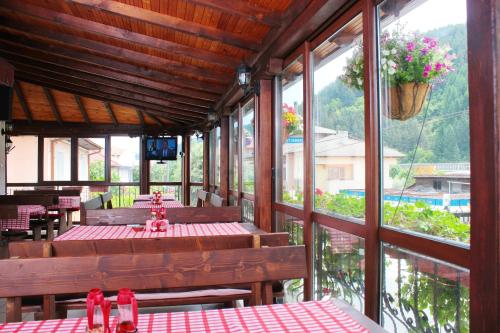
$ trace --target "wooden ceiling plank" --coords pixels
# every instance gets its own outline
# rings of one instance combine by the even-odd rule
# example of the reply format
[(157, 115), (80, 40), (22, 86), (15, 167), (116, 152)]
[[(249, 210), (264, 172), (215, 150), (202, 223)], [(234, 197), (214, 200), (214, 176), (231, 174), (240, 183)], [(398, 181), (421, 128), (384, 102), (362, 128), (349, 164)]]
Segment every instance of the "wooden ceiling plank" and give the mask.
[(112, 121), (115, 126), (119, 125), (115, 114), (114, 113), (111, 106), (109, 102), (105, 102), (104, 104), (107, 111), (109, 115), (112, 120)]
[(136, 109), (137, 116), (139, 120), (140, 124), (140, 125), (144, 127), (145, 126), (145, 122), (143, 112), (138, 109)]
[(10, 16), (15, 16), (18, 14), (22, 14), (65, 27), (70, 27), (85, 32), (122, 40), (147, 46), (175, 54), (181, 56), (205, 61), (227, 67), (234, 68), (239, 64), (240, 59), (228, 56), (224, 54), (211, 52), (205, 49), (201, 49), (153, 37), (88, 20), (36, 6), (29, 5), (18, 1), (4, 0), (0, 0), (0, 10)]
[(67, 0), (67, 2), (83, 5), (93, 9), (104, 11), (120, 16), (156, 25), (160, 27), (173, 30), (208, 39), (237, 47), (243, 49), (253, 51), (258, 51), (261, 45), (253, 39), (245, 36), (216, 28), (181, 19), (181, 18), (164, 14), (119, 2), (110, 0)]
[(91, 123), (90, 119), (84, 105), (83, 104), (79, 95), (74, 95), (75, 101), (77, 104), (81, 113), (83, 118), (84, 118), (86, 124), (90, 125)]
[(21, 86), (19, 85), (18, 81), (14, 81), (14, 90), (19, 100), (22, 109), (30, 125), (33, 121), (32, 115), (23, 93), (22, 90)]
[(51, 92), (47, 87), (43, 87), (43, 90), (46, 97), (48, 101), (52, 112), (56, 120), (59, 125), (62, 125), (62, 119), (60, 113), (56, 104), (53, 96)]
[(83, 89), (79, 87), (75, 88), (73, 85), (59, 82), (55, 80), (37, 77), (36, 75), (30, 75), (24, 76), (23, 73), (18, 73), (18, 78), (22, 81), (41, 86), (44, 86), (61, 91), (86, 97), (105, 102), (107, 101), (131, 107), (137, 107), (154, 111), (165, 115), (166, 116), (177, 119), (190, 121), (204, 119), (206, 117), (195, 116), (166, 108), (159, 108), (154, 105), (150, 105), (125, 98), (113, 96), (100, 92), (94, 91), (87, 89)]
[(58, 42), (68, 47), (88, 50), (103, 57), (114, 57), (115, 59), (125, 59), (139, 65), (149, 67), (153, 67), (169, 73), (173, 72), (186, 74), (201, 77), (208, 80), (212, 80), (223, 83), (228, 82), (228, 73), (191, 65), (177, 61), (143, 53), (84, 38), (68, 34), (52, 31), (18, 21), (4, 19), (1, 29), (16, 34), (22, 34), (30, 38), (40, 38), (49, 39), (55, 42)]
[(160, 126), (164, 127), (164, 124), (154, 115), (150, 114), (150, 117)]
[(162, 107), (166, 107), (188, 113), (195, 113), (205, 115), (210, 109), (196, 107), (158, 99), (137, 93), (122, 90), (112, 87), (102, 85), (92, 81), (87, 81), (82, 79), (69, 76), (64, 73), (55, 73), (44, 68), (27, 65), (10, 60), (16, 67), (16, 71), (28, 74), (32, 74), (50, 79), (54, 79), (59, 81), (93, 90), (96, 90), (108, 94), (133, 99), (142, 102), (153, 104)]
[[(195, 90), (178, 86), (165, 82), (160, 82), (156, 80), (139, 76), (135, 73), (131, 74), (120, 72), (115, 68), (103, 67), (88, 61), (83, 55), (79, 58), (71, 58), (66, 54), (62, 55), (56, 50), (47, 47), (42, 44), (31, 41), (27, 39), (20, 39), (12, 36), (6, 37), (0, 33), (0, 50), (14, 54), (21, 54), (24, 56), (29, 56), (35, 59), (42, 59), (53, 64), (59, 65), (70, 68), (74, 68), (85, 72), (117, 80), (128, 82), (135, 85), (145, 86), (150, 88), (168, 92), (174, 94), (211, 101), (217, 100), (218, 93)], [(16, 49), (12, 48), (14, 44)], [(13, 38), (11, 40), (6, 38)]]
[(248, 2), (240, 1), (231, 1), (230, 6), (227, 0), (186, 0), (194, 4), (212, 8), (225, 13), (242, 17), (250, 21), (273, 27), (279, 27), (281, 15), (279, 13), (260, 7), (258, 7)]

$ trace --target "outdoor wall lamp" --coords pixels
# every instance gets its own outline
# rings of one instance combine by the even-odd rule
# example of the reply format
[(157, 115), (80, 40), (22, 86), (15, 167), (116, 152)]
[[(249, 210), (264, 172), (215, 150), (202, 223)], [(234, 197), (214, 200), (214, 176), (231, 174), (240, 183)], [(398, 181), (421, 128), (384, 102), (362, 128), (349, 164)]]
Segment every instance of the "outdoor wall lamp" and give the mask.
[(245, 92), (250, 85), (251, 79), (251, 67), (247, 66), (244, 62), (238, 66), (237, 71), (237, 76), (238, 84)]
[(8, 154), (14, 149), (13, 143), (11, 139), (9, 134), (12, 133), (13, 129), (13, 127), (12, 123), (5, 123), (5, 128), (2, 128), (1, 132), (2, 133), (0, 134), (5, 136), (5, 153)]

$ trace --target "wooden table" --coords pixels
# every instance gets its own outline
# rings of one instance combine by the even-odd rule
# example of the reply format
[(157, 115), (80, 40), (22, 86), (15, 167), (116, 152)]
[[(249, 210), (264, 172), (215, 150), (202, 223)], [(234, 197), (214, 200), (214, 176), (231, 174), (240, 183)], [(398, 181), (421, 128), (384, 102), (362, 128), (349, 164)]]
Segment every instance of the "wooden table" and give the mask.
[(59, 196), (59, 202), (57, 205), (53, 205), (48, 207), (49, 211), (51, 210), (58, 211), (60, 214), (59, 225), (59, 229), (58, 233), (59, 235), (63, 234), (67, 230), (72, 227), (72, 213), (80, 210), (80, 202), (81, 200), (79, 196)]
[[(163, 332), (178, 333), (182, 332), (215, 333), (232, 332), (292, 333), (306, 333), (313, 332), (317, 333), (334, 332), (367, 333), (381, 333), (386, 331), (372, 321), (344, 303), (333, 301), (314, 301), (299, 303), (224, 309), (218, 310), (147, 314), (139, 315), (138, 326), (138, 331), (142, 333)], [(86, 318), (76, 318), (72, 319), (55, 320), (0, 324), (0, 333), (22, 332), (45, 333), (61, 333), (84, 332), (87, 324)], [(110, 320), (111, 332), (114, 332), (117, 318), (113, 316)]]

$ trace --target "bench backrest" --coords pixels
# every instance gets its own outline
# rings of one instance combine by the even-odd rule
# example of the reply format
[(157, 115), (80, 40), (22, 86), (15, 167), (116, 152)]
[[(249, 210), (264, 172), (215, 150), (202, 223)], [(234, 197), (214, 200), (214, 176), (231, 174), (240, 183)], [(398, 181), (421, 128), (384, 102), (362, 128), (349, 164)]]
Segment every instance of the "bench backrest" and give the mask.
[(101, 193), (102, 206), (108, 209), (112, 209), (112, 194), (111, 192), (107, 192), (102, 194)]
[(232, 206), (232, 207), (225, 206), (223, 207), (193, 207), (171, 208), (167, 209), (167, 219), (172, 223), (202, 223), (225, 222), (242, 222), (241, 207)]
[(18, 207), (15, 205), (0, 205), (0, 219), (16, 219), (18, 216)]
[(18, 190), (14, 191), (14, 195), (49, 195), (68, 196), (80, 196), (80, 190), (76, 189), (64, 189), (62, 190)]
[(145, 224), (146, 220), (149, 219), (151, 214), (150, 209), (146, 208), (114, 208), (110, 210), (99, 209), (91, 210), (86, 211), (86, 225), (118, 225), (141, 224)]
[(213, 207), (222, 207), (224, 203), (224, 199), (218, 195), (213, 193), (211, 193), (210, 196), (210, 205)]
[(206, 191), (202, 190), (198, 190), (197, 193), (197, 207), (203, 207), (205, 202), (207, 202), (207, 201), (209, 197), (209, 193)]
[(44, 195), (36, 194), (24, 194), (20, 195), (0, 195), (0, 204), (11, 205), (35, 205), (48, 206), (55, 205), (59, 203), (59, 196), (51, 194)]

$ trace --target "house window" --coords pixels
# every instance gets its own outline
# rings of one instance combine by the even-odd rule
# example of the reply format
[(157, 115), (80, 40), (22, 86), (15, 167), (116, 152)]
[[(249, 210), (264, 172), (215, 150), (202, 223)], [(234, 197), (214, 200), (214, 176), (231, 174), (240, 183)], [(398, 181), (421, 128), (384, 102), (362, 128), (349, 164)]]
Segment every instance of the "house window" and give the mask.
[(44, 181), (71, 181), (71, 138), (44, 138), (44, 145), (43, 149), (44, 153), (43, 159), (44, 167)]
[(78, 138), (78, 180), (81, 181), (105, 181), (105, 138)]
[(441, 190), (442, 188), (442, 181), (438, 180), (434, 180), (433, 183), (433, 188), (436, 190)]
[(352, 172), (349, 172), (352, 170), (352, 166), (333, 166), (328, 168), (328, 180), (350, 180), (352, 179), (351, 174), (352, 176)]

